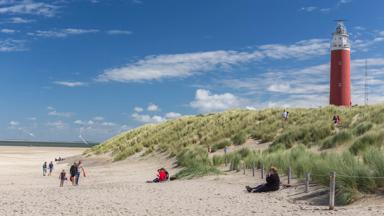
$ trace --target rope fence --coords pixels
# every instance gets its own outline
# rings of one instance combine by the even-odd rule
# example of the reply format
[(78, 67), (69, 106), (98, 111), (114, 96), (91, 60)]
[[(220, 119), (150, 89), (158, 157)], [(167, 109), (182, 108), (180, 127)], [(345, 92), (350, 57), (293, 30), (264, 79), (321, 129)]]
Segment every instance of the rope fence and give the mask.
[[(304, 183), (302, 184), (296, 185), (299, 186), (304, 185), (304, 192), (309, 194), (310, 190), (310, 184), (312, 177), (328, 177), (329, 179), (329, 210), (334, 210), (335, 206), (336, 181), (336, 176), (340, 178), (356, 178), (377, 179), (383, 179), (384, 181), (384, 176), (357, 176), (338, 174), (337, 176), (335, 171), (331, 171), (328, 175), (306, 172), (304, 176)], [(264, 164), (261, 163), (256, 167), (254, 162), (253, 164), (252, 162), (252, 166), (250, 169), (252, 172), (252, 176), (255, 177), (255, 172), (256, 168), (258, 168), (260, 172), (260, 178), (263, 179), (265, 178), (265, 171)], [(286, 173), (287, 179), (287, 185), (290, 185), (292, 181), (292, 170), (290, 166), (289, 166)], [(247, 174), (246, 173), (246, 168), (247, 170), (246, 164), (242, 160), (241, 164), (243, 171), (243, 175)]]

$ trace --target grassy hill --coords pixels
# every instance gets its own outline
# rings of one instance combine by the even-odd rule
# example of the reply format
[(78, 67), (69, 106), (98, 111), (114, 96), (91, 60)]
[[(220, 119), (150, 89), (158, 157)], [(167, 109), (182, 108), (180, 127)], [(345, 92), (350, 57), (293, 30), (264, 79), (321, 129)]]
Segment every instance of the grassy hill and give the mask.
[[(283, 121), (281, 115), (284, 109), (267, 109), (258, 111), (244, 110), (232, 110), (220, 113), (184, 117), (155, 125), (146, 125), (119, 135), (89, 150), (86, 154), (112, 153), (114, 160), (122, 160), (136, 153), (144, 155), (161, 152), (167, 152), (171, 157), (175, 156), (180, 166), (185, 167), (176, 177), (197, 176), (221, 172), (216, 168), (223, 164), (225, 160), (231, 163), (231, 169), (238, 169), (241, 162), (249, 167), (253, 164), (263, 164), (267, 167), (273, 165), (278, 167), (282, 172), (290, 166), (296, 176), (303, 177), (305, 172), (312, 172), (313, 180), (319, 184), (328, 185), (328, 175), (330, 171), (337, 171), (337, 200), (339, 204), (346, 204), (352, 202), (367, 193), (373, 193), (384, 186), (384, 179), (374, 177), (384, 176), (384, 152), (382, 148), (384, 141), (384, 105), (375, 105), (373, 106), (358, 106), (350, 108), (328, 107), (312, 109), (289, 109), (289, 121)], [(241, 145), (249, 138), (270, 143), (269, 148), (263, 152), (245, 148), (228, 154), (209, 157), (206, 149), (210, 146), (214, 152), (228, 145)], [(341, 124), (333, 125), (332, 118), (335, 113), (341, 117)]]

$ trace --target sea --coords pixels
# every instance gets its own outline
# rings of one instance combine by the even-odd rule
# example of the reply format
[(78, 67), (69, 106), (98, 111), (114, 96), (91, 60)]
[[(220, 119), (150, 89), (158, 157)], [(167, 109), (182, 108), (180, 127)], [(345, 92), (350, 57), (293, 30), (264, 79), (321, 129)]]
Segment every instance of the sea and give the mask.
[(83, 142), (69, 142), (49, 141), (20, 141), (14, 140), (8, 141), (10, 140), (6, 141), (0, 141), (0, 146), (25, 146), (44, 147), (67, 147), (86, 148), (91, 147), (96, 145), (100, 143), (98, 143), (92, 142), (87, 144)]

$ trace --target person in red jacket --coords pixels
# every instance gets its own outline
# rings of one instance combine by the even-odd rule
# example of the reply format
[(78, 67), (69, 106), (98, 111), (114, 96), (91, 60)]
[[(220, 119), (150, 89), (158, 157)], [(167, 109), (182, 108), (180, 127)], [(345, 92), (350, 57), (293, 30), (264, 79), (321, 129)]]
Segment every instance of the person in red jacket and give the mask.
[(163, 168), (157, 170), (158, 172), (157, 177), (158, 175), (158, 177), (151, 181), (147, 181), (147, 183), (156, 183), (160, 182), (165, 181), (169, 178), (169, 175), (167, 171)]

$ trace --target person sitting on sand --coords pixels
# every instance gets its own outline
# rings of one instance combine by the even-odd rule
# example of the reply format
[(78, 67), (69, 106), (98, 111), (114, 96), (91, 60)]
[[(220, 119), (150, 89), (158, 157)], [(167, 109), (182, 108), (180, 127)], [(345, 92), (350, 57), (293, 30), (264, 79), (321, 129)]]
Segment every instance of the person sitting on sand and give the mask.
[(77, 165), (75, 161), (74, 163), (70, 168), (70, 180), (72, 183), (72, 185), (75, 185), (75, 177), (78, 171), (77, 169)]
[(80, 159), (77, 165), (77, 169), (76, 178), (75, 182), (77, 186), (79, 183), (79, 179), (81, 175), (81, 171), (82, 172), (84, 177), (86, 177), (85, 171), (83, 167), (82, 162)]
[(44, 162), (42, 167), (43, 171), (43, 176), (46, 176), (47, 170), (47, 162)]
[(250, 187), (251, 186), (246, 186), (247, 191), (250, 192), (256, 193), (273, 191), (277, 191), (279, 188), (280, 184), (280, 180), (279, 176), (275, 167), (271, 167), (268, 174), (266, 178), (266, 182), (268, 183), (260, 185), (254, 188)]
[(147, 183), (157, 183), (165, 181), (169, 178), (169, 174), (168, 173), (164, 168), (160, 168), (159, 170), (158, 168), (158, 173), (157, 175), (158, 177), (151, 181), (147, 181)]
[(67, 180), (66, 173), (64, 169), (63, 169), (59, 176), (60, 182), (60, 187), (63, 187), (65, 179), (66, 180)]
[(52, 170), (53, 172), (53, 168), (54, 166), (52, 161), (51, 161), (48, 166), (49, 170), (48, 176), (51, 176)]

